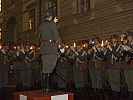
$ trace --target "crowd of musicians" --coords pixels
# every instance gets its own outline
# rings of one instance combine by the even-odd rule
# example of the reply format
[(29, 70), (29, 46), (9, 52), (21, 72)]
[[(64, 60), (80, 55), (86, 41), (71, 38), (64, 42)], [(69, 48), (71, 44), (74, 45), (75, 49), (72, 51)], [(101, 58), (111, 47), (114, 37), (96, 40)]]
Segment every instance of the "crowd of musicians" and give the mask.
[[(89, 81), (90, 83), (91, 81), (91, 86), (93, 90), (94, 91), (89, 91), (96, 96), (98, 96), (102, 94), (104, 90), (103, 91), (103, 86), (110, 86), (111, 88), (111, 100), (115, 100), (120, 95), (121, 89), (121, 85), (129, 87), (128, 88), (128, 100), (132, 100), (133, 96), (133, 33), (128, 31), (120, 43), (118, 35), (114, 34), (110, 37), (110, 39), (105, 41), (101, 41), (99, 37), (95, 37), (88, 43), (84, 43), (81, 41), (75, 43), (71, 46), (63, 45), (64, 47), (59, 48), (58, 60), (55, 71), (54, 72), (53, 81), (58, 83), (59, 88), (65, 90), (70, 83), (74, 82), (76, 91), (80, 90), (86, 87), (90, 87)], [(14, 75), (16, 88), (17, 89), (21, 91), (29, 90), (32, 88), (30, 87), (35, 87), (39, 82), (40, 84), (41, 76), (42, 65), (41, 61), (40, 48), (35, 46), (28, 43), (23, 43), (19, 44), (14, 45), (16, 46), (7, 45), (9, 44), (4, 44), (0, 45), (0, 87), (1, 89), (7, 86), (9, 73), (12, 69)]]

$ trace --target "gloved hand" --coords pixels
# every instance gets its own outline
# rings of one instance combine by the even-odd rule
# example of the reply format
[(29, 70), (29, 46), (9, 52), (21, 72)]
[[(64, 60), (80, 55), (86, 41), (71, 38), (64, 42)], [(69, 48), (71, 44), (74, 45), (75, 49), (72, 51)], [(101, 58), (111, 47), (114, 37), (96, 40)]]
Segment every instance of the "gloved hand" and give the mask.
[(58, 18), (56, 16), (54, 19), (55, 24), (56, 23), (58, 22)]

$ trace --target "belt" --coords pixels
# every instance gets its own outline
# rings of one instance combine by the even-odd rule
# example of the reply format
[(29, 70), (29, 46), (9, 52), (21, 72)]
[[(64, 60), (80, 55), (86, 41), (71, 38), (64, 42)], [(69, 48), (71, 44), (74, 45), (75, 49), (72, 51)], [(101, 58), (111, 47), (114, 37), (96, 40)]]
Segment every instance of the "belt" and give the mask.
[(102, 60), (91, 60), (93, 62), (100, 61)]
[(41, 39), (42, 42), (54, 43), (56, 43), (56, 41), (54, 40), (45, 39)]

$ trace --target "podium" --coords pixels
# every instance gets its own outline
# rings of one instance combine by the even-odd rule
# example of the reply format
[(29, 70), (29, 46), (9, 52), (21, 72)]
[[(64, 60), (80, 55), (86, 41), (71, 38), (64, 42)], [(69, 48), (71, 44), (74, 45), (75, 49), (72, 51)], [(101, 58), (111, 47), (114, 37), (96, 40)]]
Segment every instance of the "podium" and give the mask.
[(73, 93), (64, 92), (58, 91), (59, 92), (54, 92), (46, 94), (41, 91), (43, 90), (34, 90), (36, 91), (31, 91), (17, 92), (14, 93), (14, 100), (74, 100)]

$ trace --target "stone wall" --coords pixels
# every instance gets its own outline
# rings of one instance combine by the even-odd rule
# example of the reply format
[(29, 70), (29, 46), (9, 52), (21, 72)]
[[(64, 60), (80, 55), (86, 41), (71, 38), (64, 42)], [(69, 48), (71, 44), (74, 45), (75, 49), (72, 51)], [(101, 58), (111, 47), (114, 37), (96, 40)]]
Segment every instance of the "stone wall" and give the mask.
[[(122, 34), (126, 31), (132, 31), (133, 29), (133, 0), (91, 0), (90, 7), (90, 11), (80, 14), (77, 13), (77, 0), (57, 0), (57, 6), (58, 4), (57, 10), (58, 14), (57, 14), (59, 19), (58, 26), (60, 31), (61, 37), (62, 35), (63, 40), (70, 42), (76, 41), (80, 39), (86, 39), (91, 38), (97, 35), (104, 39), (108, 38), (112, 33)], [(3, 24), (2, 24), (4, 28), (3, 31), (3, 38), (9, 40), (10, 40), (10, 35), (6, 33), (6, 24), (10, 17), (14, 17), (16, 20), (16, 34), (14, 37), (16, 42), (17, 41), (22, 41), (26, 40), (30, 42), (38, 42), (38, 34), (36, 34), (41, 21), (45, 20), (44, 19), (44, 13), (48, 8), (48, 0), (17, 0), (16, 1), (13, 5), (8, 5), (8, 0), (4, 0), (3, 18)], [(28, 28), (28, 11), (33, 8), (37, 9), (36, 10), (36, 26), (35, 30), (29, 31)], [(40, 1), (41, 1), (41, 10), (40, 7)]]

